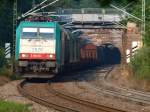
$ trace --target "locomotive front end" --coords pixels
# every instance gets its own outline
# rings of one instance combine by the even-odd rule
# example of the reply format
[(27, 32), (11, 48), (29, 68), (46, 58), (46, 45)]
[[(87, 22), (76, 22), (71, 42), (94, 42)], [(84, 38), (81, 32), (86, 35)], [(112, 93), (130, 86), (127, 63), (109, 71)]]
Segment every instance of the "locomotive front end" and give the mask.
[(16, 44), (17, 42), (16, 49), (16, 58), (18, 62), (18, 68), (19, 72), (23, 72), (28, 73), (26, 72), (36, 73), (47, 72), (49, 73), (55, 71), (56, 67), (56, 41), (55, 26), (53, 25), (49, 26), (45, 26), (44, 23), (34, 23), (30, 22), (25, 24), (25, 23), (21, 25), (20, 26), (17, 31), (17, 37)]

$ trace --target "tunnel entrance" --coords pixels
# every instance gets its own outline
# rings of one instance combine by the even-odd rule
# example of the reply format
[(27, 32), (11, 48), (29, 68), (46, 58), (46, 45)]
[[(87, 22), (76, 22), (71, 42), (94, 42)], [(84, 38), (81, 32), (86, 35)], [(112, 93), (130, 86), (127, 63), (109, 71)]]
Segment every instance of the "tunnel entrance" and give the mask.
[(99, 46), (98, 47), (98, 53), (97, 51), (98, 55), (97, 53), (99, 61), (99, 65), (111, 65), (120, 64), (121, 62), (121, 53), (119, 49), (120, 48), (115, 47), (113, 44), (109, 43), (104, 43), (106, 44), (103, 44)]
[(125, 35), (124, 35), (125, 33), (123, 29), (115, 28), (98, 28), (96, 29), (83, 29), (80, 31), (84, 32), (82, 36), (84, 36), (88, 38), (93, 44), (98, 46), (97, 48), (98, 52), (97, 50), (98, 65), (110, 65), (121, 64), (124, 59), (123, 60), (124, 56), (124, 47), (123, 49), (124, 43), (124, 39)]

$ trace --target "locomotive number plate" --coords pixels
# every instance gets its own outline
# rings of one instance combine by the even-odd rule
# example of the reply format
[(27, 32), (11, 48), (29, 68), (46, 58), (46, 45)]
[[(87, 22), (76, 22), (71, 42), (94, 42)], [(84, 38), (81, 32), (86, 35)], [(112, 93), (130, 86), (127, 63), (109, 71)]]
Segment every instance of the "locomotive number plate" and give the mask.
[(33, 53), (38, 53), (43, 51), (43, 48), (39, 47), (36, 47), (32, 48), (32, 50)]

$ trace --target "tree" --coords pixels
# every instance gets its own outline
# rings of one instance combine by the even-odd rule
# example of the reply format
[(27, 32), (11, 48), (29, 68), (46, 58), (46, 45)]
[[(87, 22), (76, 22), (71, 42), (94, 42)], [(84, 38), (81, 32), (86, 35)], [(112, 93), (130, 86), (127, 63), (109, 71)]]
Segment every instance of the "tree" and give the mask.
[(4, 50), (1, 46), (0, 49), (0, 68), (2, 68), (6, 63), (5, 57)]
[(12, 20), (13, 10), (12, 10), (13, 8), (12, 3), (13, 5), (13, 1), (9, 0), (1, 0), (0, 3), (0, 16), (1, 14), (0, 21), (1, 21), (0, 24), (0, 46), (3, 46), (4, 48), (4, 43), (7, 42), (12, 42)]
[[(136, 77), (144, 79), (150, 79), (150, 57), (149, 59), (150, 55), (150, 25), (149, 27), (150, 23), (150, 14), (149, 16), (150, 10), (150, 1), (146, 0), (146, 30), (143, 41), (144, 41), (144, 44), (143, 49), (142, 47), (134, 57), (131, 62), (131, 67), (133, 68), (133, 72)], [(134, 14), (139, 17), (141, 17), (141, 0), (137, 2), (138, 4), (133, 6), (132, 8), (134, 8), (134, 11), (130, 11)]]

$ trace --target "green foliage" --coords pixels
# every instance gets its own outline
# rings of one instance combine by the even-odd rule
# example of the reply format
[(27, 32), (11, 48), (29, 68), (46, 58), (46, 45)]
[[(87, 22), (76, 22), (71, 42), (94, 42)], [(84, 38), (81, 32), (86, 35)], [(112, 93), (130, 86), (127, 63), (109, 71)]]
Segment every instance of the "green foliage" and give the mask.
[(21, 104), (11, 102), (1, 101), (0, 99), (0, 112), (30, 112), (29, 108), (28, 107), (28, 106)]
[(122, 6), (126, 6), (128, 3), (136, 1), (135, 2), (139, 1), (137, 0), (97, 0), (99, 3), (101, 7), (109, 6), (110, 4), (114, 4), (121, 7)]
[(0, 75), (6, 76), (9, 77), (11, 73), (9, 68), (8, 70), (6, 65), (8, 64), (7, 63), (5, 57), (4, 50), (1, 46), (0, 48)]
[(61, 8), (98, 8), (100, 6), (98, 2), (96, 1), (98, 0), (61, 0), (54, 5), (55, 6), (50, 7), (51, 10), (56, 9), (58, 9), (58, 7)]
[[(149, 16), (150, 10), (150, 1), (146, 0), (146, 30), (143, 41), (144, 43), (144, 47), (141, 49), (139, 51), (134, 57), (132, 60), (131, 64), (132, 70), (133, 68), (133, 73), (136, 78), (143, 79), (149, 79), (150, 81), (150, 57), (149, 59), (150, 55), (150, 14)], [(141, 2), (143, 1), (139, 0), (138, 0), (134, 6), (129, 9), (130, 12), (134, 15), (140, 18), (143, 17), (140, 15), (142, 15), (141, 11), (142, 9), (141, 4), (142, 4)], [(142, 23), (134, 19), (130, 19), (133, 21), (140, 24)]]
[(131, 66), (133, 70), (134, 76), (141, 79), (150, 79), (150, 57), (149, 59), (150, 55), (150, 47), (143, 47), (143, 48), (139, 50), (139, 51), (134, 57), (131, 62)]
[(99, 2), (100, 6), (108, 6), (111, 2), (111, 0), (96, 0)]
[[(146, 30), (143, 41), (144, 41), (144, 45), (146, 46), (150, 46), (150, 35), (149, 37), (150, 33), (150, 14), (149, 16), (150, 12), (150, 1), (148, 0), (146, 0), (146, 18), (145, 16), (146, 22)], [(135, 4), (131, 7), (129, 8), (129, 12), (136, 16), (140, 18), (142, 18), (142, 5), (141, 7), (142, 1), (141, 0), (137, 0), (136, 3), (137, 4)], [(130, 18), (130, 20), (135, 22), (139, 24), (140, 24), (142, 23), (138, 20), (132, 18), (131, 20)]]
[(0, 68), (2, 68), (6, 63), (4, 51), (4, 49), (0, 47)]
[(4, 76), (9, 78), (10, 76), (11, 78), (11, 72), (9, 67), (9, 69), (4, 66), (5, 67), (0, 68), (0, 76)]
[(80, 5), (79, 9), (80, 8), (99, 8), (100, 6), (100, 4), (95, 0), (81, 0)]
[(150, 27), (148, 26), (149, 27), (145, 27), (147, 28), (146, 33), (144, 38), (144, 42), (145, 46), (149, 46), (150, 48)]
[(0, 0), (0, 22), (1, 20), (0, 25), (0, 46), (4, 46), (4, 43), (9, 42), (13, 41), (12, 40), (12, 21), (13, 9), (12, 11), (13, 7), (13, 1), (11, 0)]

